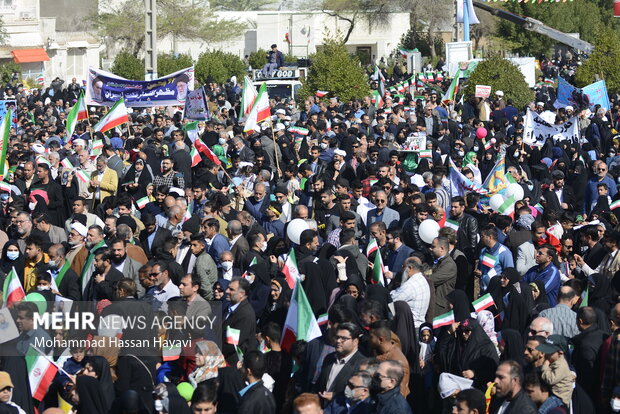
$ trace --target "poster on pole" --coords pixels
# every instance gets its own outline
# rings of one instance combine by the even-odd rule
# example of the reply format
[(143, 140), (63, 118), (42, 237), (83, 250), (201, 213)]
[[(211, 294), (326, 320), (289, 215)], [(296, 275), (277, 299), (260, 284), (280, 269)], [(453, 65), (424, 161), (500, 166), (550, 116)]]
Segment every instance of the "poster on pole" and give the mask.
[(203, 87), (198, 88), (198, 89), (188, 92), (187, 99), (185, 103), (184, 118), (187, 119), (197, 121), (205, 121), (209, 119), (209, 113), (207, 103), (207, 98)]
[(476, 85), (475, 90), (475, 97), (479, 97), (485, 99), (489, 97), (491, 93), (491, 86), (483, 85)]
[(0, 121), (4, 118), (10, 109), (14, 110), (13, 111), (13, 119), (10, 120), (12, 129), (17, 127), (17, 120), (16, 116), (17, 112), (16, 110), (17, 106), (16, 104), (16, 100), (0, 100)]
[(568, 140), (574, 143), (579, 143), (579, 128), (578, 119), (575, 115), (562, 124), (552, 124), (548, 122), (541, 116), (537, 113), (528, 109), (525, 120), (523, 135), (523, 143), (530, 145), (543, 146), (548, 138), (553, 138), (554, 142)]
[(556, 101), (554, 103), (554, 107), (558, 108), (570, 105), (576, 110), (589, 108), (592, 112), (597, 104), (607, 110), (611, 109), (605, 81), (603, 80), (595, 82), (580, 89), (572, 85), (562, 77), (558, 77), (558, 85)]
[(85, 99), (87, 105), (106, 106), (113, 106), (119, 99), (124, 98), (126, 107), (180, 106), (184, 105), (189, 91), (194, 89), (194, 68), (190, 67), (151, 81), (130, 80), (122, 78), (105, 71), (89, 67), (87, 75), (87, 83)]

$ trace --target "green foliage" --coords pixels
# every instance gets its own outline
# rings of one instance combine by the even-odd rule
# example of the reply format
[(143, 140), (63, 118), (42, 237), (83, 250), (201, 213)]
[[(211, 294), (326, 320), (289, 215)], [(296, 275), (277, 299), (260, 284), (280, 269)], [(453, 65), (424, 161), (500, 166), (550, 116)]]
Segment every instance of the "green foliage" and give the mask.
[(12, 61), (8, 61), (8, 62), (0, 65), (0, 79), (4, 84), (9, 83), (12, 79), (14, 73), (21, 73), (21, 66), (16, 63)]
[(365, 73), (357, 57), (349, 55), (341, 39), (337, 36), (333, 38), (325, 38), (323, 49), (310, 57), (312, 63), (307, 77), (298, 95), (300, 100), (304, 100), (309, 96), (314, 95), (317, 90), (324, 90), (329, 92), (329, 96), (338, 96), (343, 101), (354, 99), (360, 99), (371, 93)]
[(276, 0), (214, 0), (210, 3), (213, 8), (217, 10), (234, 11), (254, 11), (259, 10), (263, 7), (267, 5), (273, 4)]
[(604, 79), (607, 87), (608, 93), (620, 93), (620, 72), (617, 67), (620, 63), (620, 37), (617, 32), (608, 27), (599, 28), (597, 39), (594, 44), (595, 48), (594, 51), (582, 66), (578, 67), (575, 76), (575, 80), (578, 87), (583, 87), (598, 80)]
[[(610, 14), (608, 3), (601, 7), (597, 0), (581, 0), (566, 3), (546, 2), (541, 3), (533, 2), (510, 2), (502, 3), (503, 8), (511, 12), (536, 19), (553, 28), (566, 33), (580, 33), (580, 38), (592, 43), (596, 38), (596, 29), (603, 21), (603, 15)], [(514, 43), (515, 47), (512, 50), (526, 56), (538, 56), (549, 52), (551, 47), (555, 45), (556, 41), (538, 33), (526, 30), (522, 27), (506, 20), (500, 19), (497, 28), (497, 36)]]
[[(412, 50), (417, 48), (423, 56), (431, 56), (431, 43), (429, 33), (426, 31), (422, 31), (420, 26), (416, 25), (411, 27), (407, 32), (402, 35), (397, 48), (400, 48)], [(445, 56), (445, 44), (443, 40), (439, 35), (433, 38), (436, 55), (441, 56)]]
[(492, 87), (492, 91), (502, 90), (506, 99), (512, 99), (516, 107), (522, 108), (534, 99), (534, 93), (529, 87), (518, 67), (513, 64), (509, 61), (497, 56), (492, 56), (479, 63), (469, 78), (467, 86), (465, 90), (465, 95), (474, 95), (476, 85), (488, 85)]
[(180, 54), (176, 56), (169, 54), (159, 54), (157, 60), (157, 72), (159, 77), (167, 75), (192, 66), (194, 64), (192, 58), (188, 55), (184, 54)]
[(220, 51), (215, 50), (204, 52), (200, 55), (195, 65), (195, 69), (196, 79), (202, 84), (212, 81), (219, 83), (224, 83), (233, 76), (237, 76), (241, 80), (245, 73), (245, 66), (243, 62), (238, 56)]
[(145, 71), (144, 61), (139, 59), (131, 52), (125, 49), (120, 52), (116, 57), (111, 68), (111, 72), (126, 79), (137, 80), (143, 80)]
[(251, 53), (248, 58), (250, 66), (254, 69), (259, 69), (263, 67), (267, 62), (267, 55), (268, 51), (264, 49), (261, 48), (256, 51)]

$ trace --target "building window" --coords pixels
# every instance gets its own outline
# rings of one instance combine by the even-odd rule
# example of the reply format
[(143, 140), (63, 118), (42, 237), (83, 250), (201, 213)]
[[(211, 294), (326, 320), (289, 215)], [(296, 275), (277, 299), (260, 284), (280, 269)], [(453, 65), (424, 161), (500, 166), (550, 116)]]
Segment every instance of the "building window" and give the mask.
[(0, 0), (0, 10), (2, 10), (13, 9), (14, 7), (15, 0)]

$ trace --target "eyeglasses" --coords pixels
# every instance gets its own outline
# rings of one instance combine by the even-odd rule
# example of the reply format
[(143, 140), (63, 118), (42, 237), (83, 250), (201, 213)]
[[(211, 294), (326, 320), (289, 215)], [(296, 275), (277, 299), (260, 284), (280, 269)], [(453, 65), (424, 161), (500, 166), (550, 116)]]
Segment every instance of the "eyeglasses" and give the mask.
[(544, 330), (540, 330), (530, 329), (529, 332), (532, 336), (536, 336), (538, 333), (543, 332), (548, 332)]
[(362, 386), (357, 386), (349, 382), (348, 381), (347, 386), (352, 389), (366, 388), (368, 387)]
[(335, 341), (340, 341), (345, 342), (352, 339), (351, 337), (337, 336), (335, 337)]
[(156, 277), (162, 272), (151, 272), (153, 273), (149, 273), (149, 277)]
[(372, 376), (375, 378), (381, 380), (385, 379), (389, 379), (391, 377), (384, 375), (381, 374), (377, 372)]
[(600, 172), (604, 172), (608, 170), (606, 169), (599, 169), (596, 171)]
[(379, 203), (385, 203), (388, 201), (386, 200), (378, 200), (380, 199), (376, 200), (378, 204)]

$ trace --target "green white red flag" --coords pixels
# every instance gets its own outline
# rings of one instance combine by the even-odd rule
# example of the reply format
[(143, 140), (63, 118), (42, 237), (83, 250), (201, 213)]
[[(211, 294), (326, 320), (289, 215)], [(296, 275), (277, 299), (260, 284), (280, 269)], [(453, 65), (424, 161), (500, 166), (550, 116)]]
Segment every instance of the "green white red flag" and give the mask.
[(141, 209), (145, 207), (150, 201), (148, 196), (145, 196), (135, 201), (138, 208), (139, 209)]
[(0, 183), (0, 191), (5, 191), (11, 193), (12, 190), (11, 185), (11, 184), (4, 181), (3, 181), (1, 182)]
[(459, 81), (461, 74), (460, 68), (459, 68), (456, 73), (448, 89), (443, 96), (442, 99), (443, 102), (451, 101), (455, 101), (458, 90)]
[(384, 285), (384, 268), (381, 255), (379, 251), (377, 251), (374, 261), (373, 268), (373, 274), (371, 282), (373, 284), (377, 284)]
[(28, 373), (28, 377), (30, 385), (32, 398), (42, 402), (48, 390), (58, 371), (58, 367), (38, 349), (31, 345), (25, 357)]
[(104, 133), (109, 130), (113, 129), (129, 121), (127, 110), (123, 97), (112, 106), (108, 112), (92, 129), (96, 132), (100, 132)]
[(495, 303), (490, 293), (487, 293), (476, 300), (472, 302), (472, 304), (475, 310), (475, 312), (480, 312), (480, 311), (488, 308), (494, 305)]
[(69, 169), (73, 169), (75, 168), (69, 159), (70, 158), (64, 158), (60, 163), (63, 167)]
[(245, 76), (242, 94), (240, 112), (241, 118), (246, 118), (249, 114), (256, 99), (258, 94), (254, 86), (248, 76)]
[(194, 146), (197, 150), (205, 155), (209, 160), (217, 165), (221, 165), (221, 161), (216, 155), (200, 138), (196, 138), (194, 142)]
[(13, 111), (9, 109), (2, 121), (0, 125), (0, 139), (2, 140), (0, 146), (0, 180), (2, 179), (7, 175), (9, 166), (6, 160), (10, 137), (10, 131), (11, 125), (10, 121), (13, 115)]
[(282, 269), (282, 273), (284, 273), (286, 281), (290, 288), (294, 289), (296, 282), (300, 279), (299, 272), (297, 265), (296, 257), (295, 252), (292, 247)]
[(266, 83), (263, 82), (259, 89), (257, 97), (245, 122), (244, 132), (247, 132), (256, 130), (260, 130), (260, 123), (270, 118), (271, 116), (271, 110), (269, 104), (269, 98)]
[(202, 161), (202, 159), (198, 151), (195, 147), (192, 147), (190, 151), (191, 163), (191, 167), (194, 167)]
[(291, 348), (292, 344), (299, 340), (303, 340), (308, 342), (322, 335), (321, 331), (313, 312), (300, 280), (299, 279), (295, 286), (289, 308), (287, 314), (284, 326), (281, 343), (281, 347), (288, 352)]
[(81, 181), (85, 183), (87, 183), (89, 182), (91, 178), (90, 173), (83, 169), (81, 169), (76, 171), (76, 177)]
[(238, 346), (240, 341), (240, 331), (239, 329), (231, 328), (229, 325), (226, 329), (226, 343), (233, 345)]
[(75, 105), (72, 108), (67, 117), (66, 122), (67, 137), (71, 137), (79, 120), (88, 119), (88, 114), (84, 99), (81, 93)]
[(615, 201), (614, 201), (610, 204), (610, 208), (611, 210), (615, 210), (616, 208), (620, 207), (620, 199)]
[(16, 303), (24, 299), (26, 295), (21, 282), (18, 275), (13, 267), (5, 279), (3, 286), (3, 307), (12, 307)]
[(444, 314), (438, 316), (433, 319), (433, 329), (436, 329), (440, 327), (452, 324), (455, 320), (454, 313), (452, 310)]
[(498, 258), (495, 256), (489, 253), (485, 253), (482, 259), (482, 264), (490, 268), (494, 268), (494, 267), (497, 262)]
[(378, 250), (378, 244), (375, 238), (372, 238), (367, 246), (366, 253), (367, 257), (368, 257), (374, 252)]

